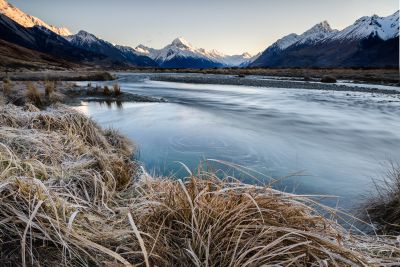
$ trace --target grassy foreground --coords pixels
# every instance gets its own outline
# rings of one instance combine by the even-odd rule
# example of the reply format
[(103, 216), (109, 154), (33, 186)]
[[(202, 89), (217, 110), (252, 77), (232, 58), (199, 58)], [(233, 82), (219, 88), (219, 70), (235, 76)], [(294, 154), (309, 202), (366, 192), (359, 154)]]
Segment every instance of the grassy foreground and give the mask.
[[(21, 107), (0, 104), (0, 266), (262, 266), (278, 265), (285, 266), (375, 266), (400, 263), (400, 248), (395, 238), (380, 236), (370, 236), (345, 230), (335, 221), (336, 211), (322, 207), (309, 198), (275, 191), (269, 187), (247, 185), (228, 177), (221, 179), (205, 170), (200, 170), (183, 180), (150, 177), (130, 158), (135, 149), (131, 143), (115, 131), (102, 129), (87, 117), (62, 105), (55, 105), (41, 111), (31, 104)], [(320, 215), (317, 210), (331, 213), (331, 219)]]

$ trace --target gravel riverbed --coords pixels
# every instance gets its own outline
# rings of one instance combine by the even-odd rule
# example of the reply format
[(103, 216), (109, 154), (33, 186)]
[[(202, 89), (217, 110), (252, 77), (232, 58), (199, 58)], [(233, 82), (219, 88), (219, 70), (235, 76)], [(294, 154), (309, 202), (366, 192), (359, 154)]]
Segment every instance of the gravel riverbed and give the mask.
[(151, 80), (158, 81), (201, 84), (237, 85), (253, 86), (258, 87), (284, 88), (322, 90), (337, 91), (359, 92), (376, 93), (396, 95), (400, 96), (400, 87), (391, 86), (384, 89), (375, 87), (372, 85), (363, 87), (362, 85), (356, 86), (349, 86), (341, 84), (333, 84), (313, 82), (294, 81), (274, 80), (258, 78), (258, 79), (251, 77), (243, 77), (220, 75), (207, 75), (203, 77), (199, 76), (182, 76), (158, 75), (150, 78)]

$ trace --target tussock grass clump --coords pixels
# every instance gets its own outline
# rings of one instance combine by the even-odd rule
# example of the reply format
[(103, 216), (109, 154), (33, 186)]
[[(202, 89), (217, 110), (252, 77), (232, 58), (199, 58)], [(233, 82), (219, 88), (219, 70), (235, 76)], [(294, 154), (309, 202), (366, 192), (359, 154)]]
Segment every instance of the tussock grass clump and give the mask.
[(387, 173), (386, 177), (380, 182), (376, 184), (376, 194), (367, 200), (364, 209), (366, 210), (369, 217), (376, 226), (379, 232), (386, 234), (400, 235), (400, 166), (391, 165), (393, 166)]
[(38, 107), (42, 107), (43, 105), (42, 98), (41, 100), (41, 95), (38, 89), (34, 83), (30, 82), (29, 81), (26, 85), (27, 90), (26, 93), (26, 98), (32, 103)]
[(112, 93), (111, 92), (108, 86), (104, 86), (103, 90), (103, 94), (107, 96), (108, 96)]
[(45, 95), (46, 97), (50, 97), (52, 93), (53, 94), (56, 90), (56, 82), (54, 81), (45, 81), (44, 84), (45, 91)]
[(252, 186), (241, 183), (230, 177), (219, 177), (202, 169), (183, 180), (154, 178), (141, 171), (130, 157), (134, 150), (130, 142), (114, 130), (104, 130), (84, 115), (60, 105), (42, 111), (31, 104), (23, 108), (10, 105), (0, 108), (0, 263), (15, 266), (233, 266), (289, 266), (370, 266), (396, 262), (400, 254), (400, 250), (391, 239), (351, 234), (332, 219), (321, 216), (318, 209), (335, 215), (335, 211), (325, 208), (306, 197), (278, 192), (267, 186)]
[(119, 84), (114, 84), (113, 87), (113, 92), (115, 96), (119, 96), (121, 93), (121, 86), (120, 88)]
[(4, 96), (7, 97), (11, 95), (13, 89), (13, 85), (12, 81), (8, 78), (4, 78), (2, 84), (2, 91)]

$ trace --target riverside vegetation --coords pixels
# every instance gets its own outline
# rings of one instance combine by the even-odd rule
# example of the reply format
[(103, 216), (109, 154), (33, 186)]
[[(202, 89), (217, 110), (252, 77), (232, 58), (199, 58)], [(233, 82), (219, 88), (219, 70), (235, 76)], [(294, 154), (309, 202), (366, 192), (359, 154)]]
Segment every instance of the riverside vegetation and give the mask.
[[(194, 174), (189, 169), (187, 178), (182, 180), (149, 176), (132, 157), (135, 152), (135, 146), (115, 130), (103, 129), (86, 116), (56, 101), (43, 100), (41, 91), (32, 84), (27, 87), (23, 100), (11, 102), (14, 88), (11, 80), (3, 81), (0, 100), (0, 265), (5, 266), (259, 266), (263, 265), (296, 266), (375, 266), (400, 264), (400, 247), (394, 226), (398, 221), (398, 205), (389, 199), (399, 196), (399, 188), (390, 187), (383, 195), (394, 210), (390, 210), (380, 223), (392, 223), (390, 232), (393, 236), (376, 234), (368, 235), (354, 228), (346, 228), (337, 222), (343, 218), (340, 211), (323, 206), (309, 197), (276, 191), (268, 185), (260, 186), (244, 184), (232, 177), (218, 175), (201, 166)], [(58, 93), (51, 83), (44, 93), (45, 98)], [(119, 86), (115, 86), (110, 92), (120, 92)], [(386, 234), (384, 226), (379, 234)], [(378, 203), (375, 209), (382, 210)], [(395, 181), (399, 185), (399, 175)]]

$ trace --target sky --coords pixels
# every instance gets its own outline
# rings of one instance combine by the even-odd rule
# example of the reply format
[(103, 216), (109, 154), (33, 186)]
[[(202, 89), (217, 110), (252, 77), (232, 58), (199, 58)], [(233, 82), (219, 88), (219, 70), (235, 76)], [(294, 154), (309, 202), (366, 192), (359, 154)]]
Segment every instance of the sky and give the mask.
[(141, 44), (155, 48), (161, 48), (170, 43), (177, 37), (183, 37), (195, 46), (209, 50), (216, 49), (227, 54), (240, 54), (246, 52), (254, 54), (264, 50), (278, 39), (290, 33), (296, 33), (300, 34), (314, 25), (327, 19), (332, 28), (342, 29), (351, 24), (358, 18), (375, 14), (382, 16), (389, 16), (399, 9), (399, 0), (268, 0), (121, 0), (9, 0), (9, 2), (29, 14), (38, 17), (48, 23), (58, 26), (65, 26), (75, 33), (82, 29), (92, 33), (101, 38), (116, 44), (134, 47)]

